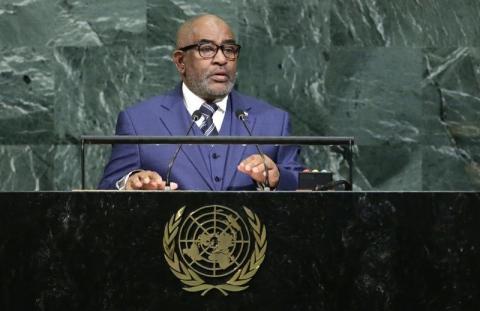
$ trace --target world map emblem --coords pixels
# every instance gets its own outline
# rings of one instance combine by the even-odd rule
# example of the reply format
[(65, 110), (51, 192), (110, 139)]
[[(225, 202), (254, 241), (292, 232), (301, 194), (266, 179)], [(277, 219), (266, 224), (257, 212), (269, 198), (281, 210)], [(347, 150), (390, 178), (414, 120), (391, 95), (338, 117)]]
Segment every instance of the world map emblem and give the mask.
[(218, 205), (209, 205), (195, 209), (187, 215), (184, 215), (186, 207), (182, 207), (173, 215), (165, 226), (163, 242), (164, 256), (173, 274), (185, 285), (184, 290), (192, 292), (200, 292), (203, 296), (214, 288), (226, 296), (230, 292), (236, 292), (244, 290), (249, 287), (248, 283), (256, 273), (264, 259), (267, 246), (266, 230), (255, 213), (246, 207), (239, 213), (229, 207)]

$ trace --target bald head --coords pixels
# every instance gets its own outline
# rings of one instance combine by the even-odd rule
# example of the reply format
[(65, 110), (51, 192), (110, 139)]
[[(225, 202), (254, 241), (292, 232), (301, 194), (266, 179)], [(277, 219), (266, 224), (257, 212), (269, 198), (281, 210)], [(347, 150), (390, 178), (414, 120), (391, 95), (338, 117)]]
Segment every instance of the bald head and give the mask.
[(227, 29), (230, 33), (232, 39), (235, 39), (234, 35), (230, 27), (224, 20), (217, 16), (211, 14), (207, 14), (194, 17), (188, 20), (181, 25), (177, 32), (176, 43), (176, 47), (179, 48), (193, 43), (195, 39), (201, 36), (201, 32), (205, 29), (209, 29), (222, 28)]

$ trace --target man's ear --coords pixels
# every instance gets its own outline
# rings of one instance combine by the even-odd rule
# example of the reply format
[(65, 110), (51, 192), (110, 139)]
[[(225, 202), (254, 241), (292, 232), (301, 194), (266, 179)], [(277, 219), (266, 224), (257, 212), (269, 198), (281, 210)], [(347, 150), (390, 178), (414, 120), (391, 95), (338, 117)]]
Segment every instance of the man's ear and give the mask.
[(177, 69), (180, 74), (183, 74), (185, 71), (184, 56), (184, 52), (183, 52), (179, 50), (175, 50), (172, 56), (172, 59), (175, 64)]

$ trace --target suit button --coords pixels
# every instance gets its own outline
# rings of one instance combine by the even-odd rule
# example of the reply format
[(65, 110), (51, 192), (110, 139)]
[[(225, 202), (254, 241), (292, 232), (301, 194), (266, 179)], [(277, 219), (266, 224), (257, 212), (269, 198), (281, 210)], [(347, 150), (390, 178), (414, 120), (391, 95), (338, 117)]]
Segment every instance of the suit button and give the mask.
[(216, 175), (214, 179), (216, 182), (220, 182), (221, 180), (221, 178), (217, 176)]
[(213, 153), (212, 156), (213, 159), (216, 159), (220, 157), (220, 155), (216, 153)]

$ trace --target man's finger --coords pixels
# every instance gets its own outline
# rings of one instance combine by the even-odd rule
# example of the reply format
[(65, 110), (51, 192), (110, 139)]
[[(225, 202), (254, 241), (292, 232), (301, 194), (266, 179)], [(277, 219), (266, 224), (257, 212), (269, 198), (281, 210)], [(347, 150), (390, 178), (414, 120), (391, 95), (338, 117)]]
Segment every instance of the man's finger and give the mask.
[(248, 163), (245, 167), (246, 170), (249, 171), (255, 172), (259, 172), (259, 166), (264, 167), (263, 162), (250, 162), (252, 163)]
[(132, 179), (133, 185), (136, 187), (134, 188), (140, 189), (142, 187), (143, 183), (139, 175), (134, 175)]
[(265, 167), (266, 167), (268, 171), (269, 169), (269, 168), (267, 164), (262, 162), (257, 164), (253, 167), (252, 168), (252, 172), (256, 173), (260, 173), (265, 172)]
[(153, 182), (157, 183), (155, 184), (160, 184), (164, 181), (163, 180), (159, 174), (155, 173), (153, 177), (151, 178), (153, 178)]
[(245, 169), (245, 171), (253, 171), (255, 172), (254, 168), (260, 166), (261, 164), (262, 166), (264, 162), (263, 159), (259, 156), (257, 157), (250, 157), (241, 162), (240, 165), (241, 168)]

